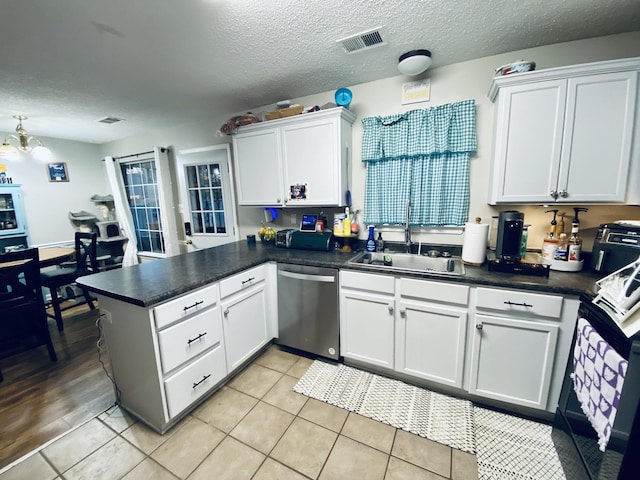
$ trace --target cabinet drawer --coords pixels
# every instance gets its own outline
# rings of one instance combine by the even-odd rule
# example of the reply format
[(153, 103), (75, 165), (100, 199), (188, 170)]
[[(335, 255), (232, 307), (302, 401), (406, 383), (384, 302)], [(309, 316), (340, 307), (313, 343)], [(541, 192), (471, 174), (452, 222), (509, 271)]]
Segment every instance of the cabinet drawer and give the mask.
[(250, 269), (220, 281), (220, 292), (221, 298), (224, 298), (265, 280), (266, 276), (266, 265), (260, 265), (260, 266)]
[(163, 330), (158, 335), (158, 339), (162, 368), (165, 374), (194, 357), (221, 342), (220, 307), (215, 307), (198, 314), (184, 321)]
[(154, 308), (153, 311), (157, 329), (163, 328), (174, 322), (207, 308), (219, 300), (217, 283), (182, 296), (174, 300), (169, 301)]
[(363, 273), (346, 270), (340, 270), (340, 286), (362, 290), (393, 294), (395, 290), (394, 285), (395, 280), (394, 277), (390, 276)]
[(169, 415), (171, 419), (178, 414), (207, 392), (226, 376), (226, 369), (223, 346), (220, 345), (208, 353), (172, 376), (166, 379), (164, 383)]
[(555, 318), (559, 318), (561, 314), (563, 302), (563, 297), (559, 296), (532, 293), (520, 291), (485, 288), (477, 288), (477, 308), (508, 312), (521, 313), (526, 313), (535, 315)]
[(463, 285), (458, 285), (449, 283), (428, 281), (405, 278), (400, 278), (400, 291), (402, 296), (413, 297), (425, 300), (432, 300), (440, 302), (445, 302), (463, 305), (467, 305), (469, 296), (469, 286)]

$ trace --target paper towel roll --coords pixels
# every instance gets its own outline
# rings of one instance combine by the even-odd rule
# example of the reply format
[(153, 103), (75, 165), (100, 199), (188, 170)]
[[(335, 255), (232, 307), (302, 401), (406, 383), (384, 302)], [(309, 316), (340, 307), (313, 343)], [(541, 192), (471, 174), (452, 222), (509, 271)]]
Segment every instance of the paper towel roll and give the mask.
[(462, 262), (473, 265), (480, 265), (485, 262), (489, 228), (489, 224), (478, 223), (481, 219), (477, 218), (475, 223), (467, 222), (465, 226), (462, 254)]

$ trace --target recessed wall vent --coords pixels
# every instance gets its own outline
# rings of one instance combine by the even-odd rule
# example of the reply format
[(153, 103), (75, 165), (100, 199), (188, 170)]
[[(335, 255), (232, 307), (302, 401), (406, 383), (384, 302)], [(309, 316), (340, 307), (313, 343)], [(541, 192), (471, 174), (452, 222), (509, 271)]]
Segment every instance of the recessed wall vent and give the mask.
[(111, 116), (107, 116), (97, 120), (98, 122), (106, 124), (114, 124), (125, 120), (123, 119)]
[(359, 33), (339, 40), (335, 43), (340, 43), (343, 47), (346, 53), (352, 53), (379, 46), (386, 45), (386, 42), (383, 37), (382, 27), (377, 27), (377, 28)]

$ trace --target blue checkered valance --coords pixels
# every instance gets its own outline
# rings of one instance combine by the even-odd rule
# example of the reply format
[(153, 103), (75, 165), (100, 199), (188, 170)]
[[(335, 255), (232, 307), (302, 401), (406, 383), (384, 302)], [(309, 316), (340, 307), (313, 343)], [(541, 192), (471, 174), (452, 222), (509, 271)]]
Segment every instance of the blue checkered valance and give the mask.
[(472, 99), (460, 102), (383, 117), (371, 117), (363, 119), (362, 161), (367, 164), (365, 191), (364, 220), (366, 224), (401, 224), (405, 222), (407, 201), (411, 202), (410, 224), (426, 226), (462, 226), (468, 219), (469, 197), (469, 157), (477, 148), (475, 121), (475, 104)]

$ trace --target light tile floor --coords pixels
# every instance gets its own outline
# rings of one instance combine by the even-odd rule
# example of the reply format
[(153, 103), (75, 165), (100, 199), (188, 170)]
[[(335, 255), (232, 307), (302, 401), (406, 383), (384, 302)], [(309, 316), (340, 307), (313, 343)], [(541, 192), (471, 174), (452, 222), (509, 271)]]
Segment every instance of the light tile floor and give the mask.
[(75, 479), (116, 480), (151, 479), (155, 480), (174, 479), (292, 480), (303, 479), (338, 480), (344, 479), (425, 480), (447, 479), (464, 480), (478, 479), (476, 456), (440, 444), (293, 392), (292, 388), (313, 361), (272, 347), (165, 435), (159, 435), (118, 408), (106, 412), (32, 455), (1, 475), (0, 480), (27, 479), (34, 480)]

